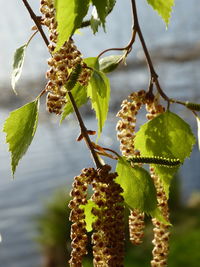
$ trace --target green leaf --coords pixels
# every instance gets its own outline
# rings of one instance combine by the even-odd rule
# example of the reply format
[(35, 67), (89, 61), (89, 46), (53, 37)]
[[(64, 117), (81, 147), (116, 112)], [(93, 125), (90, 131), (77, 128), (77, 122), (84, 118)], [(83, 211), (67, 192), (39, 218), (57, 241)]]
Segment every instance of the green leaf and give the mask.
[(3, 130), (6, 134), (6, 141), (9, 145), (9, 150), (11, 153), (11, 160), (12, 172), (14, 176), (14, 174), (19, 161), (26, 152), (33, 139), (37, 127), (38, 119), (38, 114), (39, 102), (40, 101), (36, 100), (34, 101), (29, 103), (25, 105), (18, 109), (11, 112), (9, 117), (6, 119)]
[(67, 40), (68, 41), (69, 37), (72, 36), (75, 31), (75, 30), (79, 28), (82, 22), (88, 11), (89, 5), (90, 0), (84, 0), (84, 4), (82, 0), (55, 0), (56, 16), (56, 18), (58, 25), (57, 29), (58, 33), (58, 40), (56, 48), (57, 52)]
[[(103, 24), (104, 29), (105, 31), (105, 19), (107, 15), (111, 12), (115, 5), (116, 1), (117, 0), (110, 0), (104, 1), (106, 0), (100, 1), (102, 0), (96, 0), (94, 4), (95, 5), (92, 11), (92, 15), (90, 21), (91, 28), (94, 34), (97, 32), (100, 25)], [(103, 14), (102, 19), (101, 18), (101, 14), (100, 16), (99, 12)], [(98, 12), (97, 9), (97, 5), (98, 7)]]
[(23, 65), (24, 61), (25, 53), (27, 47), (27, 43), (16, 50), (14, 54), (12, 70), (11, 80), (11, 84), (14, 91), (16, 94), (15, 87), (15, 86), (21, 75)]
[(110, 89), (110, 85), (109, 80), (105, 75), (105, 74), (99, 71), (96, 70), (95, 69), (88, 85), (87, 89), (87, 93), (88, 97), (90, 97), (92, 105), (92, 107), (95, 111), (98, 122), (98, 138), (99, 138), (102, 131), (103, 126), (107, 118), (108, 109), (109, 109)]
[(90, 21), (90, 25), (93, 32), (94, 35), (98, 30), (98, 29), (101, 24), (101, 22), (98, 16), (97, 12), (96, 7), (94, 7), (92, 13), (92, 15)]
[(109, 14), (112, 10), (114, 7), (116, 3), (116, 0), (108, 0), (107, 7), (107, 14)]
[(109, 80), (104, 73), (100, 72), (99, 69), (99, 65), (98, 58), (94, 57), (89, 57), (91, 58), (85, 58), (84, 61), (87, 65), (89, 67), (93, 69), (93, 72), (91, 78), (87, 87), (87, 93), (88, 97), (90, 97), (92, 104), (92, 108), (95, 110), (97, 119), (98, 119), (98, 138), (99, 138), (102, 131), (103, 126), (106, 120), (109, 106), (110, 92), (110, 85)]
[(98, 16), (100, 20), (103, 25), (105, 24), (105, 19), (107, 15), (107, 13), (108, 1), (106, 0), (92, 0), (93, 5), (95, 6), (98, 14)]
[(138, 167), (137, 166), (133, 168), (125, 159), (126, 158), (120, 158), (118, 161), (116, 168), (117, 174), (118, 172), (118, 177), (116, 178), (116, 182), (120, 184), (124, 191), (123, 194), (124, 199), (128, 206), (132, 209), (137, 209), (141, 211), (142, 212), (147, 212), (148, 214), (152, 211), (156, 209), (157, 205), (156, 192), (153, 182), (149, 174), (145, 169)]
[(166, 225), (172, 226), (171, 225), (171, 223), (165, 219), (163, 215), (162, 214), (162, 213), (158, 207), (154, 210), (149, 212), (149, 214), (150, 214), (152, 218), (156, 218), (159, 222), (164, 223)]
[(80, 208), (84, 209), (85, 219), (86, 224), (86, 228), (87, 232), (93, 231), (92, 230), (92, 224), (96, 221), (97, 217), (98, 216), (96, 216), (92, 213), (92, 209), (94, 208), (98, 209), (98, 207), (92, 200), (88, 200), (88, 203), (85, 205), (80, 205)]
[(196, 116), (197, 123), (198, 133), (198, 145), (200, 151), (200, 117)]
[(153, 8), (153, 9), (157, 11), (159, 15), (160, 15), (166, 24), (167, 26), (169, 23), (170, 18), (171, 16), (172, 8), (174, 5), (174, 1), (176, 0), (147, 0), (147, 1)]
[(96, 57), (87, 57), (89, 58), (84, 58), (84, 60), (83, 60), (87, 65), (89, 67), (93, 69), (99, 70), (99, 65), (98, 58)]
[(112, 55), (110, 56), (105, 57), (101, 59), (100, 59), (99, 63), (100, 67), (100, 71), (105, 72), (103, 73), (108, 73), (114, 71), (119, 65), (123, 59), (125, 57), (122, 55)]
[[(177, 158), (183, 163), (184, 159), (190, 155), (192, 148), (195, 143), (195, 138), (193, 134), (189, 125), (177, 115), (168, 111), (141, 126), (140, 130), (136, 134), (136, 136), (134, 140), (135, 148), (139, 150), (142, 156), (146, 157), (153, 156), (157, 156), (169, 158), (173, 159)], [(156, 172), (162, 180), (165, 191), (168, 196), (170, 183), (173, 176), (177, 171), (179, 167), (170, 168), (162, 166), (153, 165)]]
[[(73, 96), (76, 103), (77, 107), (79, 107), (86, 103), (88, 100), (87, 96), (87, 92), (86, 87), (82, 86), (78, 83), (74, 87), (71, 92)], [(68, 95), (66, 94), (67, 101), (66, 105), (65, 105), (63, 110), (61, 119), (60, 123), (62, 123), (62, 122), (66, 117), (67, 116), (74, 111), (73, 108), (73, 107), (69, 99), (68, 100)]]

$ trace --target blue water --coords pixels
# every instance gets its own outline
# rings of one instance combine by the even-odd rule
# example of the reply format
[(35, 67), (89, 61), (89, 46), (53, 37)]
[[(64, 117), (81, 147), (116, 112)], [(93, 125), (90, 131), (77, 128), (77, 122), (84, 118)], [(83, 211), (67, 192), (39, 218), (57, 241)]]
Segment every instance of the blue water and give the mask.
[[(7, 150), (7, 145), (3, 144), (5, 138), (4, 134), (0, 132), (0, 232), (2, 236), (2, 243), (0, 243), (0, 266), (9, 267), (36, 267), (41, 265), (41, 257), (36, 244), (33, 240), (35, 236), (33, 217), (41, 212), (44, 199), (49, 198), (56, 188), (65, 187), (69, 191), (72, 177), (78, 174), (83, 167), (92, 166), (92, 159), (88, 156), (89, 152), (83, 143), (74, 142), (79, 133), (77, 125), (73, 117), (61, 126), (57, 125), (59, 121), (54, 118), (47, 122), (42, 111), (40, 121), (36, 135), (26, 155), (20, 163), (14, 180), (12, 179), (9, 164), (9, 154)], [(172, 17), (172, 22), (166, 32), (164, 24), (161, 20), (147, 4), (145, 0), (138, 0), (138, 10), (144, 35), (147, 43), (150, 48), (159, 52), (161, 48), (175, 54), (183, 49), (187, 50), (188, 45), (200, 45), (200, 24), (199, 20), (200, 8), (196, 0), (177, 0)], [(4, 11), (0, 17), (0, 30), (1, 34), (0, 51), (0, 91), (5, 94), (4, 85), (8, 83), (11, 70), (12, 56), (15, 49), (25, 43), (31, 34), (32, 23), (21, 1), (8, 1), (0, 0), (0, 9)], [(200, 81), (199, 74), (200, 64), (199, 59), (184, 62), (176, 61), (156, 61), (155, 65), (160, 77), (161, 84), (169, 96), (181, 99), (191, 99), (196, 102), (200, 102)], [(90, 30), (82, 30), (83, 34), (75, 38), (85, 56), (95, 56), (102, 50), (108, 47), (124, 46), (130, 38), (131, 21), (130, 16), (130, 6), (128, 0), (118, 0), (116, 9), (108, 19), (107, 35), (103, 31), (93, 39)], [(146, 87), (148, 83), (148, 73), (145, 67), (137, 68), (133, 63), (143, 56), (137, 41), (129, 60), (133, 65), (133, 69), (129, 69), (125, 72), (119, 72), (110, 76), (112, 87), (112, 100), (111, 104), (113, 109), (119, 109), (119, 104), (126, 95), (134, 90), (138, 90)], [(38, 35), (28, 48), (22, 78), (17, 87), (19, 91), (24, 82), (30, 80), (36, 80), (44, 76), (46, 69), (46, 59), (48, 55), (41, 39)], [(181, 188), (183, 201), (187, 200), (192, 192), (200, 189), (200, 167), (199, 163), (200, 155), (196, 145), (191, 157), (181, 169)], [(111, 113), (100, 141), (105, 146), (117, 149), (117, 143), (114, 130), (116, 122), (115, 116)], [(189, 112), (181, 107), (171, 107), (177, 111), (182, 118), (186, 119), (192, 126), (193, 132), (197, 131), (195, 121)], [(0, 110), (0, 124), (2, 129), (3, 122), (12, 108), (8, 105), (8, 109)], [(86, 124), (89, 129), (96, 129), (96, 123), (93, 118), (86, 118)], [(31, 0), (35, 10), (38, 11), (39, 1)], [(179, 46), (174, 50), (173, 45)], [(36, 88), (27, 88), (28, 91)]]

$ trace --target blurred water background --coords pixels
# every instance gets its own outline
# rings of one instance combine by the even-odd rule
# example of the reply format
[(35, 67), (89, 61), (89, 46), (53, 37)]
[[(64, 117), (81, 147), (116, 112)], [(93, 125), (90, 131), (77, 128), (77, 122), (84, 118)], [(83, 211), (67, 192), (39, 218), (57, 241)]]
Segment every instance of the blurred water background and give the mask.
[[(39, 267), (41, 263), (41, 257), (37, 246), (34, 240), (35, 234), (33, 217), (41, 212), (43, 200), (50, 196), (56, 188), (64, 187), (69, 191), (72, 177), (79, 173), (82, 168), (92, 164), (85, 145), (74, 141), (79, 132), (77, 124), (72, 115), (60, 126), (56, 117), (47, 115), (43, 104), (40, 114), (39, 126), (32, 144), (26, 155), (20, 163), (14, 181), (11, 176), (7, 147), (4, 143), (5, 137), (3, 133), (0, 134), (1, 145), (0, 150), (0, 231), (2, 238), (0, 245), (0, 265), (6, 267)], [(151, 54), (163, 88), (168, 96), (183, 100), (200, 101), (200, 24), (199, 20), (200, 8), (196, 0), (177, 0), (172, 16), (172, 20), (167, 31), (163, 22), (147, 4), (145, 0), (139, 0), (138, 5), (138, 11), (142, 29)], [(21, 1), (8, 1), (0, 0), (0, 9), (2, 10), (0, 18), (0, 95), (0, 118), (1, 128), (10, 111), (34, 99), (43, 88), (45, 84), (45, 72), (47, 68), (46, 61), (48, 54), (42, 40), (38, 34), (28, 47), (22, 76), (17, 86), (18, 96), (13, 95), (10, 85), (10, 77), (13, 52), (20, 46), (26, 42), (31, 34), (31, 28), (33, 24)], [(116, 122), (115, 113), (119, 108), (121, 102), (131, 91), (147, 88), (148, 80), (148, 73), (140, 44), (136, 41), (132, 53), (127, 61), (127, 66), (110, 76), (112, 89), (111, 106), (111, 111), (100, 141), (103, 145), (118, 150), (118, 143), (116, 139), (114, 130)], [(89, 29), (82, 30), (82, 34), (75, 37), (77, 45), (85, 57), (95, 56), (101, 51), (109, 47), (120, 47), (126, 45), (130, 38), (131, 30), (131, 13), (129, 1), (118, 0), (115, 10), (108, 18), (107, 34), (102, 31), (93, 38)], [(200, 155), (196, 144), (191, 159), (187, 159), (180, 172), (182, 201), (186, 204), (192, 192), (200, 190)], [(189, 111), (180, 106), (172, 106), (172, 110), (179, 112), (180, 116), (188, 121), (196, 135), (197, 129), (195, 120)], [(96, 124), (93, 113), (90, 117), (87, 112), (83, 110), (84, 118), (89, 129), (96, 129)], [(29, 0), (30, 4), (39, 15), (39, 1)]]

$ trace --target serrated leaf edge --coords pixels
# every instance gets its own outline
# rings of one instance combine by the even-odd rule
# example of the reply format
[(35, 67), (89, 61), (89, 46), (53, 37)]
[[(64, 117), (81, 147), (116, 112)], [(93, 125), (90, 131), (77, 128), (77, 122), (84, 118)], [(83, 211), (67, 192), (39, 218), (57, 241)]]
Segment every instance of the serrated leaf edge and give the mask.
[[(8, 152), (10, 152), (11, 163), (12, 173), (13, 179), (14, 177), (15, 172), (21, 158), (22, 158), (22, 156), (19, 160), (14, 169), (12, 162), (13, 162), (13, 154), (11, 150), (9, 142), (7, 142), (7, 139), (8, 135), (6, 131), (5, 130), (5, 125), (7, 121), (10, 117), (11, 114), (17, 110), (17, 109), (14, 110), (9, 113), (9, 115), (5, 121), (3, 126), (2, 133), (3, 131), (6, 135), (5, 145), (6, 144), (8, 144)], [(34, 136), (36, 131), (38, 122), (39, 114), (38, 110), (39, 106), (39, 99), (37, 99), (33, 101), (26, 104), (24, 105), (27, 105), (31, 103), (37, 102), (37, 111), (35, 123), (33, 129), (32, 137), (33, 136)], [(22, 107), (18, 108), (19, 109)]]

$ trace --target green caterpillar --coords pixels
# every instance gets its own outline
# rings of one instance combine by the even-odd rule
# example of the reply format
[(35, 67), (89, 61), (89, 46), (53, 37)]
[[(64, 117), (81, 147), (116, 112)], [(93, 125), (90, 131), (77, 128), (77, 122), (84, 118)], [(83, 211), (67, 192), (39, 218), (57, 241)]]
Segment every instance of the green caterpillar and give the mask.
[(67, 90), (67, 91), (71, 91), (73, 89), (77, 82), (82, 70), (82, 68), (81, 64), (77, 64), (70, 74), (69, 78), (65, 86)]
[(200, 111), (200, 104), (190, 102), (186, 102), (185, 104), (187, 108), (192, 109), (190, 110)]
[(174, 159), (161, 157), (157, 156), (149, 157), (133, 156), (135, 157), (128, 157), (128, 160), (129, 162), (138, 163), (155, 164), (162, 165), (170, 167), (178, 166), (181, 163), (179, 159)]

